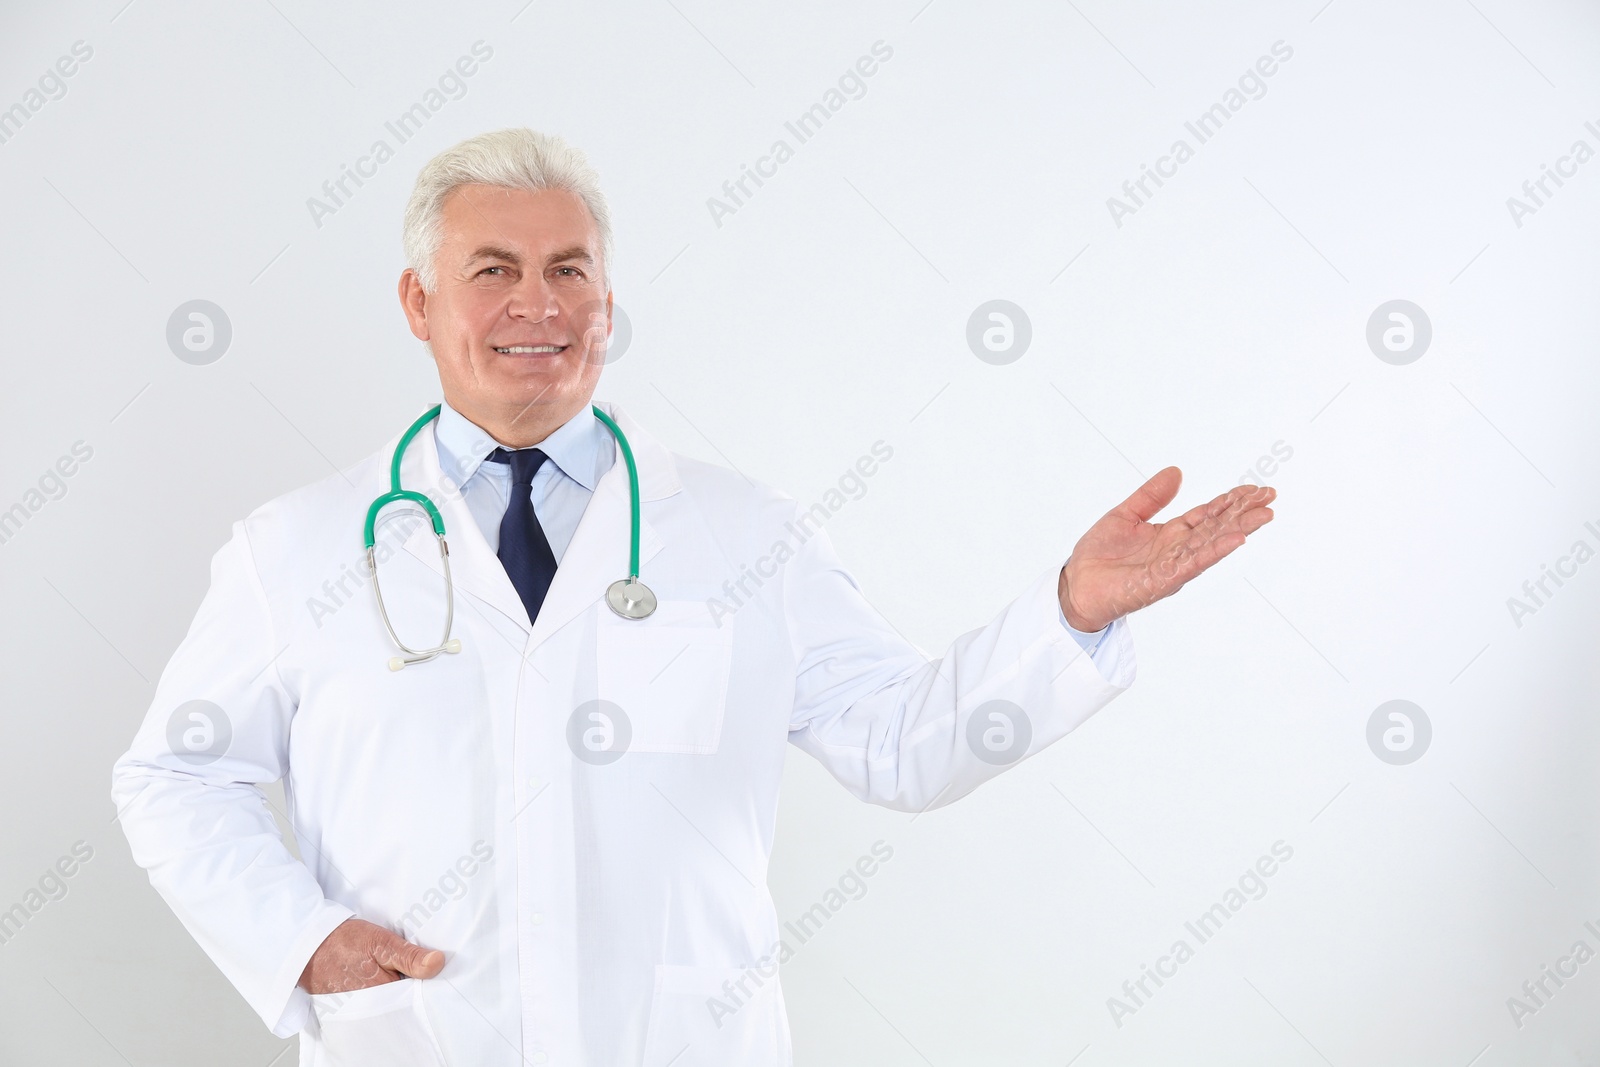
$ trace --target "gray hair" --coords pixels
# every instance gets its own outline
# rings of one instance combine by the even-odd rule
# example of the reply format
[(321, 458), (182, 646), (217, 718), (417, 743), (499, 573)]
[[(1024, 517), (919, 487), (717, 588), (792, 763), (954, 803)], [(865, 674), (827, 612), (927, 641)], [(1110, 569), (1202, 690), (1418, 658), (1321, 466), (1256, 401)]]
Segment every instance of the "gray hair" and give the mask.
[(446, 197), (460, 185), (477, 184), (534, 191), (560, 188), (581, 199), (595, 222), (602, 246), (602, 279), (608, 287), (612, 257), (612, 236), (609, 212), (597, 175), (582, 152), (558, 136), (523, 128), (512, 128), (480, 134), (437, 154), (420, 171), (404, 214), (402, 242), (408, 265), (416, 273), (425, 292), (436, 292), (437, 282), (434, 260), (443, 239), (442, 212)]

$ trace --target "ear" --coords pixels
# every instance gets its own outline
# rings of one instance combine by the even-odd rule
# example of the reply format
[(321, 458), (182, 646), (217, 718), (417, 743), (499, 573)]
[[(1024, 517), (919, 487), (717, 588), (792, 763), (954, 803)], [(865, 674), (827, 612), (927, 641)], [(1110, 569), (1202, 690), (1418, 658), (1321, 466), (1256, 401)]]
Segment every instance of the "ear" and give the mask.
[(398, 288), (398, 295), (410, 329), (414, 336), (421, 341), (429, 341), (430, 335), (426, 318), (426, 306), (427, 294), (414, 270), (407, 268), (400, 277)]

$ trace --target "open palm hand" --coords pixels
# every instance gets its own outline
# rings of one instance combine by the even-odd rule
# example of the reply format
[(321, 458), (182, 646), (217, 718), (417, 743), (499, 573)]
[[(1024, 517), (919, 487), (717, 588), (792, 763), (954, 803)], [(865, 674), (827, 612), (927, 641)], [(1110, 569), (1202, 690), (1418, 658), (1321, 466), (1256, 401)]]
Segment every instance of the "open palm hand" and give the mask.
[(1097, 631), (1120, 617), (1174, 593), (1187, 582), (1245, 543), (1247, 536), (1274, 518), (1268, 504), (1277, 496), (1273, 488), (1243, 484), (1162, 524), (1149, 521), (1175, 497), (1183, 477), (1178, 467), (1167, 467), (1151, 478), (1122, 503), (1105, 515), (1080, 538), (1062, 571), (1057, 590), (1069, 625), (1087, 632)]

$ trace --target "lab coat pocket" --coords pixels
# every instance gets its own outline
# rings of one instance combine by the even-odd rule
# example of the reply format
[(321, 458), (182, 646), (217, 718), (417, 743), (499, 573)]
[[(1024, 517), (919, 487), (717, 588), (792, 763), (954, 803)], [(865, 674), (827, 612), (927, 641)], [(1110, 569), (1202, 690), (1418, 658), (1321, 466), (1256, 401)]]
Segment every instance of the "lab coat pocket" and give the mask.
[(445, 1067), (446, 1063), (426, 1016), (418, 979), (404, 978), (393, 982), (346, 992), (312, 995), (311, 1000), (317, 1027), (316, 1053), (309, 1061), (316, 1067), (368, 1067), (377, 1063), (389, 1067)]
[(738, 968), (658, 965), (643, 1061), (644, 1067), (721, 1067), (734, 1063), (744, 1067), (785, 1067), (789, 1063), (776, 968), (770, 977), (763, 977), (753, 968)]
[(653, 615), (641, 620), (626, 619), (601, 611), (597, 635), (597, 692), (600, 699), (615, 705), (627, 717), (630, 733), (628, 751), (639, 752), (710, 754), (718, 751), (730, 671), (733, 633), (730, 626), (718, 627), (701, 602), (663, 600)]

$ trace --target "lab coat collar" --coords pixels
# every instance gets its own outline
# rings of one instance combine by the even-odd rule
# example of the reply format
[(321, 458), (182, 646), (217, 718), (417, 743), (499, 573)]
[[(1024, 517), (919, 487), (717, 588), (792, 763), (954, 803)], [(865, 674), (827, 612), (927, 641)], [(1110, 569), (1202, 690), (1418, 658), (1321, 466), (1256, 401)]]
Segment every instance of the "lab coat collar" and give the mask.
[[(628, 575), (630, 515), (627, 468), (618, 448), (613, 463), (599, 481), (553, 579), (535, 624), (530, 624), (525, 609), (504, 568), (479, 529), (455, 481), (442, 474), (434, 422), (414, 439), (402, 462), (403, 486), (425, 492), (438, 505), (445, 522), (454, 585), (487, 603), (530, 634), (530, 650), (602, 599), (609, 584)], [(600, 408), (615, 420), (629, 440), (637, 467), (643, 503), (668, 498), (682, 489), (673, 455), (617, 406), (601, 402)], [(404, 543), (406, 550), (442, 577), (443, 569), (430, 524), (420, 523)], [(641, 518), (641, 571), (648, 573), (646, 562), (660, 551), (664, 543), (650, 523)], [(386, 473), (398, 434), (382, 453), (380, 467)]]
[[(644, 501), (658, 500), (676, 494), (681, 488), (676, 463), (672, 453), (629, 416), (624, 410), (612, 403), (597, 402), (599, 407), (617, 422), (627, 438), (635, 457), (641, 488), (641, 496)], [(625, 498), (627, 486), (626, 467), (619, 450), (608, 476), (615, 474), (620, 476)]]

